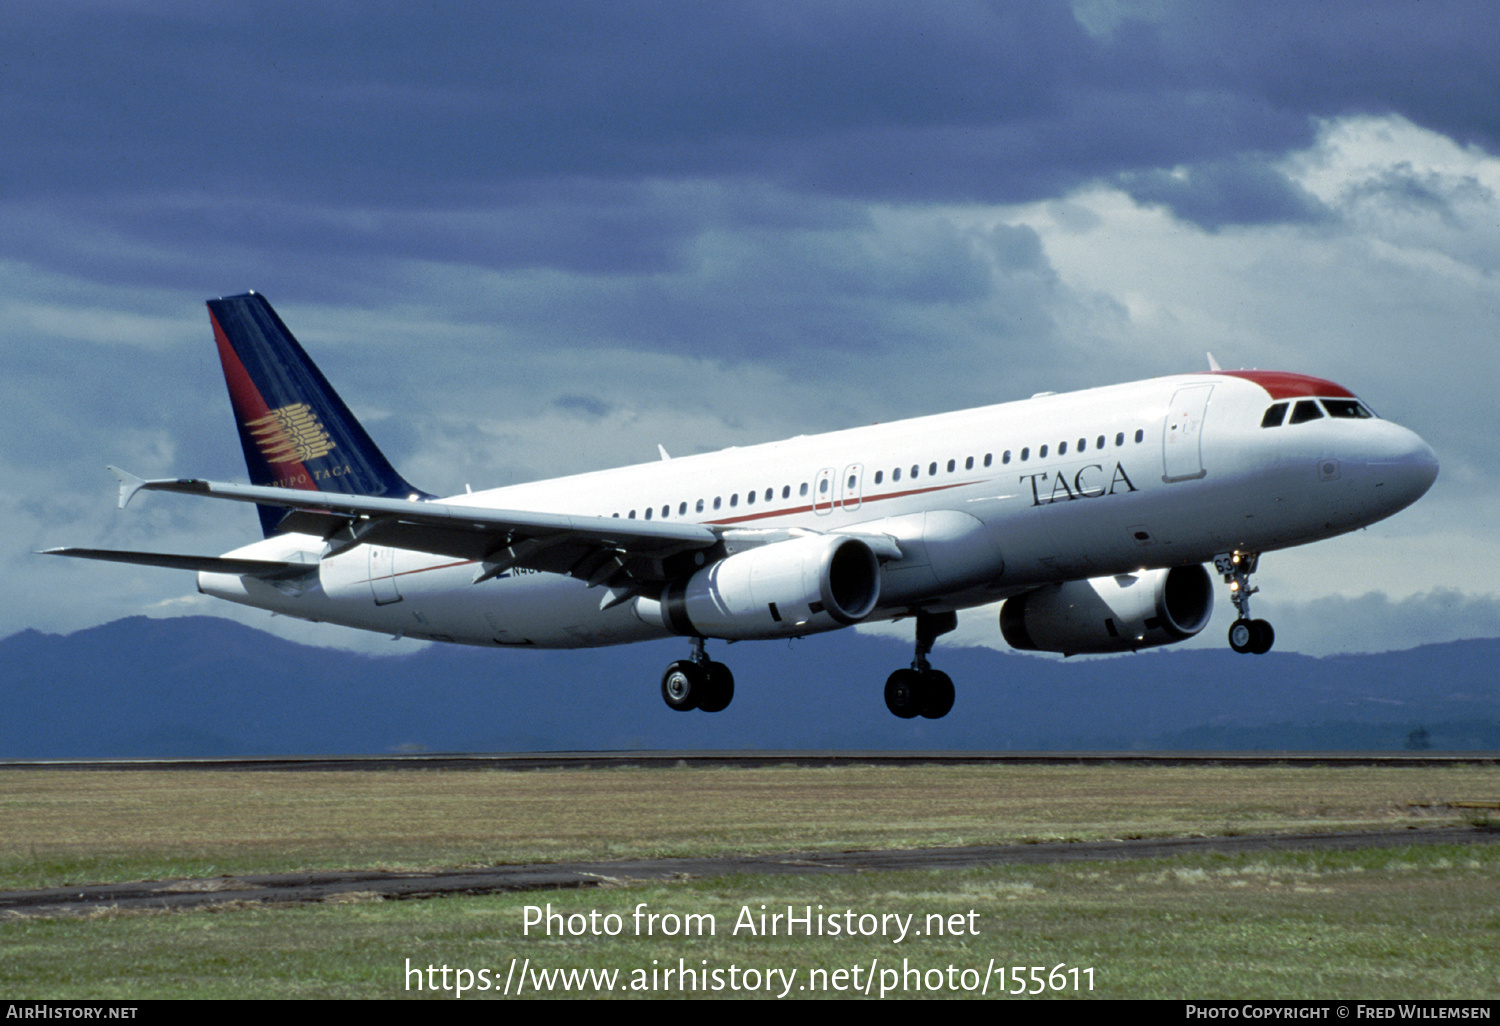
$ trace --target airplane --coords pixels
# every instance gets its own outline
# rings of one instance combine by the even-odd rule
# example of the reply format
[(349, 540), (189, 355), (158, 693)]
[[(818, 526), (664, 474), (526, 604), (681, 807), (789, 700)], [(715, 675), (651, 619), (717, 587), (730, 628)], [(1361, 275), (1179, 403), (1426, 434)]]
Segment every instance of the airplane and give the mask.
[(1065, 654), (1126, 652), (1184, 641), (1208, 625), (1213, 606), (1212, 563), (1237, 611), (1228, 640), (1235, 652), (1264, 654), (1275, 641), (1270, 623), (1250, 616), (1251, 578), (1262, 554), (1345, 534), (1389, 517), (1422, 497), (1439, 473), (1435, 453), (1416, 433), (1377, 416), (1349, 390), (1328, 380), (1285, 371), (1213, 369), (683, 457), (575, 475), (440, 498), (408, 483), (387, 460), (263, 296), (253, 292), (207, 302), (251, 483), (143, 478), (115, 468), (121, 509), (141, 490), (255, 503), (265, 537), (219, 557), (62, 547), (47, 553), (196, 571), (199, 592), (284, 615), (426, 640), (496, 647), (575, 648), (681, 636), (692, 652), (665, 668), (660, 692), (671, 710), (721, 712), (734, 698), (734, 675), (706, 653), (706, 642), (794, 638), (875, 621), (911, 619), (916, 657), (885, 682), (885, 705), (899, 718), (942, 718), (955, 704), (955, 685), (927, 659), (938, 637), (956, 628), (958, 611), (1003, 600), (998, 625), (1010, 647)]

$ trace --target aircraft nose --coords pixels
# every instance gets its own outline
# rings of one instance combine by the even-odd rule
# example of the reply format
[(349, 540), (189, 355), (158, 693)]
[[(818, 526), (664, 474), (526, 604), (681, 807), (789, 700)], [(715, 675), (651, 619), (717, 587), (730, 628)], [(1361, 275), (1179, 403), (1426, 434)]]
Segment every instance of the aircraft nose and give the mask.
[(1419, 435), (1407, 429), (1389, 423), (1378, 452), (1372, 453), (1367, 465), (1375, 474), (1374, 485), (1386, 494), (1386, 500), (1395, 508), (1404, 508), (1425, 494), (1435, 481), (1439, 470), (1439, 463), (1434, 451)]

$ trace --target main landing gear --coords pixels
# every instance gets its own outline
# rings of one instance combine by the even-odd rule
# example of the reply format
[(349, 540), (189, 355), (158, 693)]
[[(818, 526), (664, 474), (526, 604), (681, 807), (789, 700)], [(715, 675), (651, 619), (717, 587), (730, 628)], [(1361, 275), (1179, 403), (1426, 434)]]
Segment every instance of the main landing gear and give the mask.
[(663, 699), (671, 709), (681, 712), (697, 709), (710, 713), (722, 711), (731, 703), (734, 692), (734, 678), (727, 665), (707, 659), (703, 638), (693, 638), (693, 655), (689, 659), (672, 662), (664, 673), (661, 686)]
[(918, 716), (935, 719), (945, 716), (952, 708), (955, 698), (954, 684), (948, 675), (931, 667), (927, 657), (938, 637), (955, 629), (957, 622), (956, 612), (933, 614), (923, 613), (916, 616), (916, 642), (915, 657), (910, 667), (895, 671), (887, 680), (884, 693), (887, 707), (895, 716), (906, 719)]
[(1222, 574), (1230, 589), (1232, 601), (1238, 613), (1238, 617), (1231, 626), (1228, 633), (1229, 646), (1237, 653), (1265, 654), (1273, 647), (1275, 635), (1271, 624), (1264, 620), (1250, 618), (1249, 600), (1259, 590), (1249, 585), (1250, 576), (1255, 572), (1258, 562), (1258, 553), (1235, 552), (1215, 559), (1216, 570)]

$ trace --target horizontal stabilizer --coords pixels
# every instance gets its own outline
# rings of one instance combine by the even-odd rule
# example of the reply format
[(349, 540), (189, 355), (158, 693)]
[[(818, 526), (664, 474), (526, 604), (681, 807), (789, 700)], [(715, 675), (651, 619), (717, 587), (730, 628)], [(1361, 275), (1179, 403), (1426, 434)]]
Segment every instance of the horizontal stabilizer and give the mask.
[(53, 548), (40, 553), (202, 572), (250, 576), (270, 580), (288, 579), (317, 572), (317, 564), (176, 554), (82, 548)]

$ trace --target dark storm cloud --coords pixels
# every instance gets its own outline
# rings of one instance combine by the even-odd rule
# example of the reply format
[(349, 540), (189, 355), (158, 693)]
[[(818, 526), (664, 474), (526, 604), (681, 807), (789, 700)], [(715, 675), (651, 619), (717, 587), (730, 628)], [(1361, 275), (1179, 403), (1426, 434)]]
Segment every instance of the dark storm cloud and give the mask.
[(1356, 203), (1363, 200), (1376, 199), (1393, 207), (1419, 212), (1431, 212), (1451, 226), (1460, 220), (1454, 209), (1465, 203), (1488, 203), (1494, 199), (1492, 191), (1471, 176), (1453, 178), (1431, 173), (1418, 173), (1408, 165), (1398, 165), (1345, 189), (1343, 199)]
[(611, 404), (595, 396), (576, 394), (564, 394), (553, 400), (551, 405), (557, 409), (576, 414), (588, 419), (597, 421), (609, 415), (615, 409)]
[(1180, 171), (1127, 172), (1119, 176), (1118, 183), (1142, 203), (1158, 203), (1169, 207), (1177, 217), (1211, 230), (1237, 224), (1313, 221), (1329, 215), (1321, 203), (1274, 166), (1255, 156), (1205, 162)]
[(8, 65), (4, 80), (9, 110), (0, 121), (12, 142), (11, 186), (25, 190), (254, 186), (271, 180), (321, 198), (415, 196), (431, 201), (485, 191), (498, 182), (561, 176), (719, 175), (746, 172), (774, 177), (827, 177), (839, 164), (821, 152), (843, 132), (979, 124), (1047, 109), (1062, 73), (1088, 44), (1062, 6), (1051, 5), (995, 16), (976, 6), (937, 16), (921, 7), (550, 3), (424, 7), (419, 18), (403, 7), (257, 5), (208, 21), (127, 9), (69, 10), (19, 26), (23, 59)]
[(1500, 115), (1492, 108), (1495, 29), (1487, 8), (1463, 3), (1324, 5), (1165, 4), (1161, 18), (1119, 20), (1111, 32), (1092, 36), (1061, 2), (1032, 4), (483, 4), (422, 7), (320, 4), (198, 7), (76, 7), (20, 18), (4, 73), (7, 195), (197, 191), (335, 204), (469, 205), (509, 182), (559, 178), (751, 177), (799, 190), (872, 198), (1013, 201), (1047, 196), (1094, 178), (1280, 152), (1311, 140), (1314, 116), (1390, 111), (1496, 149)]
[(1418, 124), (1500, 153), (1500, 110), (1492, 103), (1498, 81), (1494, 56), (1500, 32), (1492, 4), (1479, 0), (1445, 0), (1436, 4), (1404, 0), (1310, 5), (1294, 2), (1243, 4), (1226, 2), (1183, 4), (1159, 26), (1159, 38), (1183, 74), (1194, 74), (1287, 111), (1317, 116), (1397, 113)]

